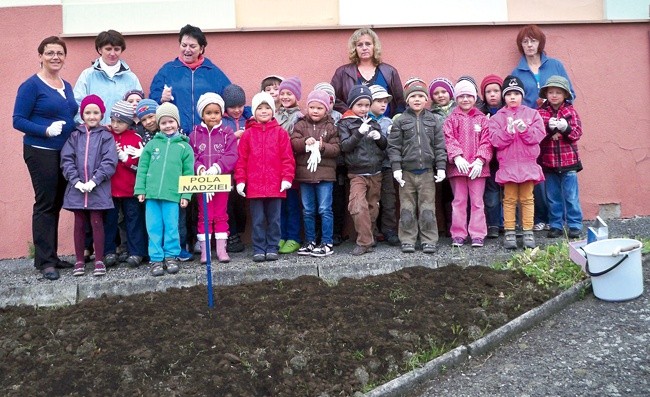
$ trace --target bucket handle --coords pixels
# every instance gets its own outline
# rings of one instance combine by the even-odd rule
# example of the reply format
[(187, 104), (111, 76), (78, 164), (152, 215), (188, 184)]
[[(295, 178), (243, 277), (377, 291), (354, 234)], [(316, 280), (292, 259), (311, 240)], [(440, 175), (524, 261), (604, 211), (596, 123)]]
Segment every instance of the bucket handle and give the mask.
[(641, 243), (640, 242), (636, 242), (627, 246), (621, 247), (617, 247), (612, 254), (612, 256), (618, 256), (620, 253), (625, 252), (631, 251), (637, 249), (641, 247)]
[(588, 275), (592, 277), (596, 277), (601, 276), (608, 273), (613, 270), (621, 264), (624, 260), (628, 258), (629, 254), (625, 254), (624, 257), (611, 267), (610, 268), (600, 272), (594, 273), (592, 273), (589, 269), (589, 264), (588, 260), (586, 261), (585, 270)]

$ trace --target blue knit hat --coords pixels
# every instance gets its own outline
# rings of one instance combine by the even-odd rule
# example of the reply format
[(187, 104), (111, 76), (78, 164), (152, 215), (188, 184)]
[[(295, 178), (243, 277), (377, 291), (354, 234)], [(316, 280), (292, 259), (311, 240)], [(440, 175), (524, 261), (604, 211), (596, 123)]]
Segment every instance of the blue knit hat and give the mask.
[(159, 106), (157, 102), (151, 99), (142, 99), (138, 104), (135, 111), (138, 118), (141, 119), (145, 116), (149, 114), (154, 114), (155, 116), (156, 111)]
[(347, 100), (347, 104), (349, 108), (353, 107), (355, 103), (362, 99), (368, 99), (372, 104), (372, 95), (371, 91), (367, 86), (363, 85), (356, 85), (351, 88), (348, 94)]

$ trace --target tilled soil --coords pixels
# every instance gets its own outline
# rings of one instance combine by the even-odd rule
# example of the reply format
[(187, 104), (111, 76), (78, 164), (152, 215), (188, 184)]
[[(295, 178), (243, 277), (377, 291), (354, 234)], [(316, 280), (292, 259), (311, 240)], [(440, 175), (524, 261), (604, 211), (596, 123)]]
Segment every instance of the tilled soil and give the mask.
[(115, 395), (174, 396), (202, 395), (229, 396), (347, 396), (359, 391), (366, 391), (458, 345), (471, 342), (554, 296), (557, 292), (544, 290), (522, 274), (483, 267), (463, 268), (451, 265), (436, 269), (419, 267), (407, 268), (391, 274), (357, 279), (341, 279), (337, 285), (329, 285), (320, 279), (306, 276), (295, 279), (215, 288), (215, 309), (208, 309), (205, 286), (123, 297), (106, 297), (59, 309), (12, 308), (0, 309), (0, 390), (1, 395), (32, 396), (74, 395), (93, 396)]

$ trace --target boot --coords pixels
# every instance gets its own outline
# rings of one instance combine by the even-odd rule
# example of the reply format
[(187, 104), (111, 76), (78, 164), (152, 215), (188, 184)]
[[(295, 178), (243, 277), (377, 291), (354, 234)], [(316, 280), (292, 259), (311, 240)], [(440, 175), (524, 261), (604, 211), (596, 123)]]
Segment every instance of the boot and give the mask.
[(230, 258), (226, 250), (227, 240), (227, 233), (215, 233), (216, 245), (216, 251), (219, 262), (226, 263), (230, 261)]
[(536, 247), (534, 236), (534, 234), (532, 230), (524, 230), (523, 233), (523, 242), (524, 248), (530, 248), (532, 249)]
[(200, 263), (202, 264), (206, 264), (207, 262), (207, 254), (206, 247), (207, 245), (205, 239), (205, 235), (203, 234), (197, 234), (197, 239), (200, 245), (201, 252), (200, 257)]
[(505, 231), (504, 242), (504, 248), (509, 249), (517, 249), (516, 232), (513, 230), (507, 230)]

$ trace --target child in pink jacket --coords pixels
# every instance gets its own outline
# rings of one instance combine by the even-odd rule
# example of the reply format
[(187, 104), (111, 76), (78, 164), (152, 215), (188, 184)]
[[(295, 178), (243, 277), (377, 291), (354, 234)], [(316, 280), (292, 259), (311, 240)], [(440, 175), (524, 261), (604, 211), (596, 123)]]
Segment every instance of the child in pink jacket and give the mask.
[[(490, 174), (489, 167), (485, 166), (492, 158), (492, 146), (489, 140), (488, 119), (482, 112), (475, 107), (477, 96), (476, 88), (468, 80), (460, 80), (454, 88), (455, 101), (457, 105), (446, 119), (443, 127), (448, 155), (447, 174), (453, 191), (451, 233), (453, 246), (459, 247), (463, 245), (469, 233), (473, 247), (483, 247), (487, 230), (483, 199), (486, 179)], [(471, 206), (469, 225), (467, 223), (467, 215), (468, 199)]]
[(504, 197), (503, 202), (505, 237), (504, 247), (508, 249), (516, 249), (515, 218), (517, 203), (521, 206), (524, 248), (535, 248), (535, 242), (533, 233), (534, 205), (533, 188), (535, 184), (545, 180), (541, 167), (536, 163), (540, 153), (540, 143), (546, 135), (543, 120), (537, 111), (521, 104), (524, 94), (523, 84), (519, 78), (513, 76), (509, 76), (504, 79), (502, 90), (505, 106), (489, 119), (490, 141), (497, 151), (497, 157), (499, 164), (499, 169), (496, 174), (496, 182), (504, 187)]

